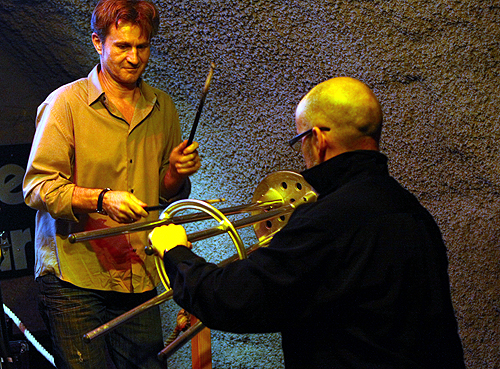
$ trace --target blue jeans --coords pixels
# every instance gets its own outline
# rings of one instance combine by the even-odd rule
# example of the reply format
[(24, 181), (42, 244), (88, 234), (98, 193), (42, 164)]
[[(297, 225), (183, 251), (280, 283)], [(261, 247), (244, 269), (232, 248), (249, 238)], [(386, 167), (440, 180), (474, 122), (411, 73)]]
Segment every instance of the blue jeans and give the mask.
[[(58, 369), (107, 369), (115, 367), (119, 369), (155, 369), (166, 368), (157, 360), (157, 355), (163, 348), (163, 341), (160, 314), (158, 306), (148, 310), (101, 337), (97, 338), (90, 343), (85, 343), (82, 338), (88, 332), (156, 296), (156, 290), (135, 294), (93, 290), (80, 288), (59, 279), (51, 274), (37, 278), (39, 289), (39, 308), (52, 340), (55, 363)], [(111, 360), (112, 364), (106, 362)]]

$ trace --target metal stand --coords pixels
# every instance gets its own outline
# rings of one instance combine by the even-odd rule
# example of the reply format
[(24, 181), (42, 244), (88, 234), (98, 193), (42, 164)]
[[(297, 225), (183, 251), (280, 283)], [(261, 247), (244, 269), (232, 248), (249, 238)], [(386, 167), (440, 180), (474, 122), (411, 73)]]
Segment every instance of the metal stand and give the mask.
[[(3, 307), (3, 300), (1, 291), (0, 287), (0, 356), (2, 361), (0, 363), (0, 368), (13, 369), (13, 360), (12, 356), (10, 352), (10, 344), (5, 317), (5, 313)], [(4, 231), (0, 232), (0, 266), (4, 259), (4, 249), (8, 249), (10, 246)]]
[[(316, 201), (317, 194), (299, 173), (288, 171), (280, 171), (269, 175), (260, 183), (254, 194), (252, 203), (223, 209), (216, 209), (205, 201), (195, 200), (180, 200), (171, 204), (163, 211), (159, 220), (154, 221), (116, 227), (108, 229), (71, 234), (68, 238), (72, 243), (148, 230), (166, 224), (183, 224), (195, 221), (213, 218), (219, 222), (218, 226), (188, 234), (188, 241), (193, 242), (208, 238), (228, 232), (237, 248), (238, 254), (219, 263), (220, 266), (246, 257), (246, 254), (268, 244), (272, 238), (287, 222), (294, 209), (302, 204)], [(202, 323), (198, 321), (166, 347), (157, 356), (163, 363), (184, 344), (192, 340), (192, 357), (193, 369), (211, 369), (212, 365), (211, 360), (210, 330), (205, 328)], [(161, 303), (171, 299), (173, 295), (164, 267), (163, 261), (157, 257), (157, 267), (167, 291), (107, 323), (85, 334), (84, 341), (88, 343), (100, 336), (104, 335), (135, 316)], [(254, 230), (259, 242), (246, 250), (236, 230), (245, 227), (254, 225)], [(224, 215), (235, 215), (243, 212), (252, 212), (250, 216), (231, 222)], [(198, 213), (179, 216), (173, 216), (182, 210), (198, 210)], [(150, 247), (145, 252), (152, 251)], [(153, 256), (153, 251), (148, 254)]]

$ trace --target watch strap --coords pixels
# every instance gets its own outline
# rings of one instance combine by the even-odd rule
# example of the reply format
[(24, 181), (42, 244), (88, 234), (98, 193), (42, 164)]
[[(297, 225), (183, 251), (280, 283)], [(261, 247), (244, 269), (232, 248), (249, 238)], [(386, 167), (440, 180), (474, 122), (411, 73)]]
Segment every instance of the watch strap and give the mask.
[(104, 188), (100, 193), (98, 197), (97, 208), (96, 212), (100, 214), (107, 215), (106, 211), (103, 208), (103, 201), (105, 193), (112, 190), (109, 188)]

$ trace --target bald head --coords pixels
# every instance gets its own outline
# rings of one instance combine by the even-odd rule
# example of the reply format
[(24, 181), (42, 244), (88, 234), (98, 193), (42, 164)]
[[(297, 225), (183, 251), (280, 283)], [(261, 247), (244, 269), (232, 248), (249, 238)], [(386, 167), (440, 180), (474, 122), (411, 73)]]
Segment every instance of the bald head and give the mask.
[(296, 111), (296, 122), (298, 133), (314, 127), (329, 127), (330, 131), (321, 133), (325, 138), (325, 152), (327, 156), (324, 160), (343, 152), (361, 149), (368, 150), (378, 150), (378, 145), (382, 124), (382, 112), (379, 102), (371, 90), (363, 83), (355, 79), (347, 77), (337, 77), (318, 84), (301, 100)]

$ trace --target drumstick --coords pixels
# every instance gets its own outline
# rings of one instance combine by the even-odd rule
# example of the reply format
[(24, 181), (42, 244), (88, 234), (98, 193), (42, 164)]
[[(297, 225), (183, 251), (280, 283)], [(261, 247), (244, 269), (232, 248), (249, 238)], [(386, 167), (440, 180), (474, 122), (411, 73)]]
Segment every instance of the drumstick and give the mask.
[[(169, 206), (172, 202), (171, 200), (170, 202), (166, 202), (166, 203), (153, 206), (148, 206), (143, 208), (148, 212), (158, 210), (162, 210)], [(219, 199), (215, 199), (203, 200), (206, 202), (210, 204), (218, 203), (219, 202), (223, 202), (227, 200), (224, 198), (217, 198)]]
[(214, 70), (215, 66), (216, 65), (212, 62), (210, 66), (210, 69), (203, 89), (201, 98), (195, 118), (186, 147), (190, 146), (192, 144), (194, 137), (198, 124), (201, 114), (205, 99), (208, 92), (209, 86), (210, 85)]

